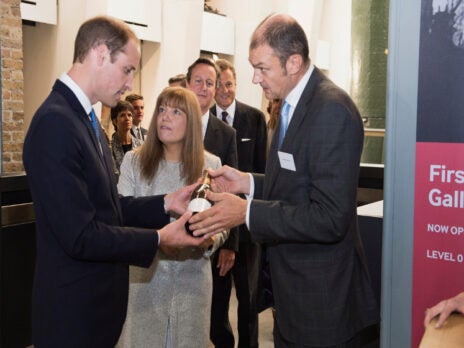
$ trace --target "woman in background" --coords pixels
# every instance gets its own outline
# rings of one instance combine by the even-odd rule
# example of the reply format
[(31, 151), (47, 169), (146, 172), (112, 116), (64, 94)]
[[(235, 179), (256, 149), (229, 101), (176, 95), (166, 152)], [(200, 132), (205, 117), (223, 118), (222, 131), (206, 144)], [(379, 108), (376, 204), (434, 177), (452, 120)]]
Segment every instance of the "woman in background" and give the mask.
[[(209, 341), (212, 282), (210, 256), (226, 239), (229, 232), (224, 232), (213, 239), (205, 240), (202, 248), (192, 248), (174, 251), (169, 255), (159, 252), (150, 268), (130, 267), (130, 282), (128, 312), (122, 335), (117, 347), (173, 347), (177, 348), (208, 347)], [(202, 135), (201, 113), (197, 98), (193, 92), (181, 87), (168, 87), (159, 96), (144, 144), (139, 148), (126, 154), (122, 163), (118, 187), (119, 193), (125, 196), (145, 196), (172, 192), (188, 184), (196, 182), (201, 175), (204, 168), (217, 168), (221, 166), (220, 159), (204, 150)]]
[(132, 104), (126, 101), (119, 101), (115, 107), (111, 108), (111, 118), (115, 131), (112, 136), (111, 145), (115, 173), (118, 178), (121, 163), (125, 154), (125, 153), (141, 145), (142, 141), (131, 135), (132, 121), (134, 110)]
[(267, 111), (269, 115), (269, 119), (267, 125), (268, 133), (268, 137), (267, 138), (268, 140), (267, 149), (269, 153), (269, 149), (272, 138), (276, 127), (279, 120), (280, 111), (282, 104), (282, 100), (280, 99), (274, 99), (268, 101)]

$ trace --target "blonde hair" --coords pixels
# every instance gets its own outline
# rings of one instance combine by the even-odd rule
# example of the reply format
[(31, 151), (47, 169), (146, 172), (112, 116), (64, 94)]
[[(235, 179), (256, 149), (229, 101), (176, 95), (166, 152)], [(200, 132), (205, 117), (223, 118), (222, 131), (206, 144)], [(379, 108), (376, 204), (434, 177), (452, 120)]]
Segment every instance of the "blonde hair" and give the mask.
[(181, 178), (188, 184), (194, 183), (201, 175), (204, 165), (204, 149), (202, 131), (201, 111), (198, 100), (195, 94), (189, 90), (182, 87), (167, 87), (162, 91), (157, 100), (153, 116), (150, 123), (147, 136), (143, 145), (135, 150), (139, 160), (142, 178), (150, 182), (158, 170), (159, 164), (164, 157), (164, 148), (162, 143), (159, 138), (157, 131), (157, 120), (161, 106), (167, 106), (180, 109), (186, 114), (187, 121), (185, 134), (181, 156)]

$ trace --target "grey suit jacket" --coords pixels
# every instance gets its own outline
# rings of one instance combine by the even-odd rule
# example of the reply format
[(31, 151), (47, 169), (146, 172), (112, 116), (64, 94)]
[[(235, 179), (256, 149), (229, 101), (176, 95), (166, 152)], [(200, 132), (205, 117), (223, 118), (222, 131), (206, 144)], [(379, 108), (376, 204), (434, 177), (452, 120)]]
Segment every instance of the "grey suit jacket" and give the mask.
[(276, 311), (277, 324), (283, 337), (289, 341), (310, 346), (331, 346), (348, 340), (365, 327), (378, 322), (378, 309), (370, 283), (358, 229), (356, 206), (356, 197), (360, 159), (363, 143), (363, 125), (357, 109), (348, 95), (329, 80), (316, 68), (313, 72), (296, 107), (280, 151), (292, 155), (296, 170), (283, 169), (279, 162), (277, 144), (280, 130), (279, 125), (271, 144), (265, 175), (255, 175), (255, 193), (250, 210), (250, 232), (254, 239), (267, 245)]
[[(147, 135), (148, 131), (146, 128), (140, 127), (142, 134), (143, 138), (143, 142), (145, 140)], [(136, 137), (137, 138), (138, 138), (136, 134), (135, 133), (134, 127), (132, 127), (130, 131), (132, 136)]]

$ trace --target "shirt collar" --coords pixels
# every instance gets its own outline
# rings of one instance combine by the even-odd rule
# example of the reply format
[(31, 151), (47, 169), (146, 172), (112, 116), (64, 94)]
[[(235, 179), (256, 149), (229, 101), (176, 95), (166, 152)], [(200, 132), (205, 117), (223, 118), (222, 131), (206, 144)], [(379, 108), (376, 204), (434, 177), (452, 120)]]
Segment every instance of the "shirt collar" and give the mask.
[(60, 76), (59, 80), (65, 84), (68, 88), (70, 88), (83, 107), (87, 114), (90, 114), (91, 109), (92, 111), (92, 106), (90, 100), (76, 82), (65, 72)]
[(225, 109), (222, 109), (216, 102), (216, 114), (219, 118), (221, 116), (223, 111), (225, 111), (228, 113), (228, 117), (233, 120), (235, 114), (236, 108), (236, 100), (234, 99), (232, 103)]
[(290, 114), (293, 114), (293, 110), (294, 110), (311, 76), (313, 71), (314, 71), (314, 65), (312, 64), (311, 63), (308, 69), (296, 86), (292, 89), (285, 99), (286, 102), (291, 105)]

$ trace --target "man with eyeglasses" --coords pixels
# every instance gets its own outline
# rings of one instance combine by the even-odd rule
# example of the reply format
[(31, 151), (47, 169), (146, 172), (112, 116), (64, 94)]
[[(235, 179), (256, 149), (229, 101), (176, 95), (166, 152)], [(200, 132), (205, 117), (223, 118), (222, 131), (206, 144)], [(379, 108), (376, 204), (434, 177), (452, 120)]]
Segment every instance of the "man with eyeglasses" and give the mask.
[[(209, 109), (213, 102), (215, 96), (217, 83), (219, 76), (219, 70), (213, 61), (207, 58), (200, 57), (193, 64), (189, 66), (187, 73), (187, 88), (195, 93), (199, 102), (202, 114), (202, 124), (204, 143), (205, 149), (220, 158), (223, 165), (227, 164), (232, 167), (238, 168), (236, 137), (236, 133), (233, 128), (212, 114)], [(223, 249), (233, 251), (228, 253), (224, 253), (212, 266), (217, 268), (220, 275), (226, 275), (235, 263), (235, 252), (238, 251), (238, 245), (239, 233), (230, 233), (229, 237), (223, 245), (216, 253)]]

